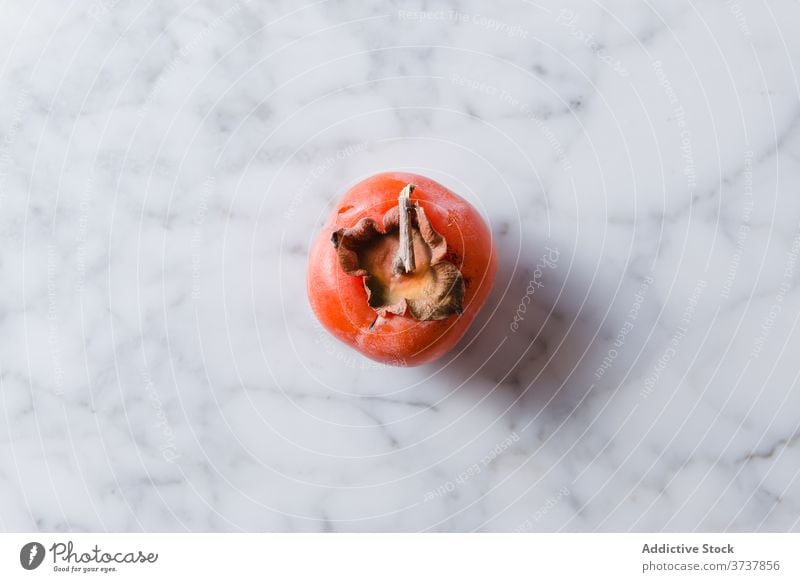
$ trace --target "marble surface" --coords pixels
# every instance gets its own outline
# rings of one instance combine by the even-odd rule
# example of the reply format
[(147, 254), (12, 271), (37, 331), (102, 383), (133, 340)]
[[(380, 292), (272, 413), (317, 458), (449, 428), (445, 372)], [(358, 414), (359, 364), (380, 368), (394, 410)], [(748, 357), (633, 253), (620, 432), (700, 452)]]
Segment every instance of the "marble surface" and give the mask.
[[(800, 43), (797, 1), (603, 2), (413, 2), (163, 1), (97, 0), (89, 2), (4, 2), (0, 22), (0, 334), (0, 529), (11, 531), (797, 531), (800, 527), (800, 330), (800, 196)], [(315, 321), (304, 296), (304, 271), (309, 243), (338, 196), (358, 179), (389, 168), (426, 174), (465, 196), (486, 216), (502, 256), (498, 279), (484, 313), (453, 353), (436, 364), (411, 369), (375, 365), (331, 338)]]

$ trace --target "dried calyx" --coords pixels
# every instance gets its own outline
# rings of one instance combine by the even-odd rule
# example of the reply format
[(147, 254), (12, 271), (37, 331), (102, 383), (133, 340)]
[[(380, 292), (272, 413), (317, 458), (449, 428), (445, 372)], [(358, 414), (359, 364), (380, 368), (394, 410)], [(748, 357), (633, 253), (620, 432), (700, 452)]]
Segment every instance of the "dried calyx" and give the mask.
[(361, 219), (354, 227), (340, 229), (334, 232), (331, 240), (336, 248), (340, 265), (347, 275), (362, 277), (369, 304), (379, 316), (396, 315), (409, 315), (419, 321), (444, 319), (454, 314), (461, 314), (465, 287), (463, 277), (457, 266), (445, 259), (447, 252), (447, 241), (431, 226), (422, 207), (412, 202), (410, 196), (415, 187), (409, 183), (401, 191), (397, 205), (385, 213), (381, 224), (370, 218)]

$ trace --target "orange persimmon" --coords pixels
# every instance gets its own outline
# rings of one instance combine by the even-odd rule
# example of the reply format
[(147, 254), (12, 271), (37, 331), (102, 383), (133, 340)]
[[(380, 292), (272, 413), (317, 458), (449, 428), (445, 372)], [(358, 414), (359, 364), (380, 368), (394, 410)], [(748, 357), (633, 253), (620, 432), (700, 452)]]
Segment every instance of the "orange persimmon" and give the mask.
[(312, 308), (322, 325), (337, 338), (374, 360), (397, 365), (419, 365), (439, 358), (451, 349), (465, 333), (487, 299), (496, 275), (497, 261), (490, 230), (474, 207), (444, 186), (428, 178), (410, 173), (389, 172), (373, 176), (356, 184), (339, 201), (310, 251), (307, 276), (307, 291)]

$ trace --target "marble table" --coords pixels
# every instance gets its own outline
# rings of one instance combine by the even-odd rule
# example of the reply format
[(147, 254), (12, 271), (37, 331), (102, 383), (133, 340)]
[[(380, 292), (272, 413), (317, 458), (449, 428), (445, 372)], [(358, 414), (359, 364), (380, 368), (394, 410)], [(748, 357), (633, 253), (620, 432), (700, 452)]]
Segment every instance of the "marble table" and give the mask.
[[(0, 449), (0, 530), (19, 531), (796, 531), (800, 528), (800, 330), (800, 80), (800, 5), (795, 1), (607, 2), (454, 1), (414, 2), (163, 1), (11, 2), (3, 4), (0, 22)], [(375, 364), (330, 337), (315, 320), (304, 295), (308, 246), (339, 195), (367, 175), (389, 169), (425, 173), (472, 201), (490, 225), (501, 258), (496, 286), (474, 327), (452, 353), (436, 363), (412, 369)]]

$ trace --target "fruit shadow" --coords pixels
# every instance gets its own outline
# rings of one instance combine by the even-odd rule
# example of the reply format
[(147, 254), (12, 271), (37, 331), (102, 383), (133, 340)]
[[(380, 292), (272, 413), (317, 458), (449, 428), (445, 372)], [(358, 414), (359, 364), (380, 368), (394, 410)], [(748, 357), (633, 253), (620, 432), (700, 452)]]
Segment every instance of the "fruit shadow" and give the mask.
[[(458, 390), (496, 408), (498, 413), (511, 413), (513, 424), (541, 416), (550, 421), (560, 421), (573, 413), (597, 386), (594, 381), (597, 366), (608, 346), (608, 334), (602, 333), (600, 323), (611, 299), (592, 287), (592, 273), (583, 273), (566, 250), (541, 242), (529, 256), (534, 258), (515, 264), (511, 261), (501, 262), (493, 290), (484, 308), (454, 352), (456, 356), (448, 366), (446, 372)], [(517, 250), (500, 248), (500, 257), (514, 257)], [(613, 328), (618, 322), (606, 317), (602, 328)]]

